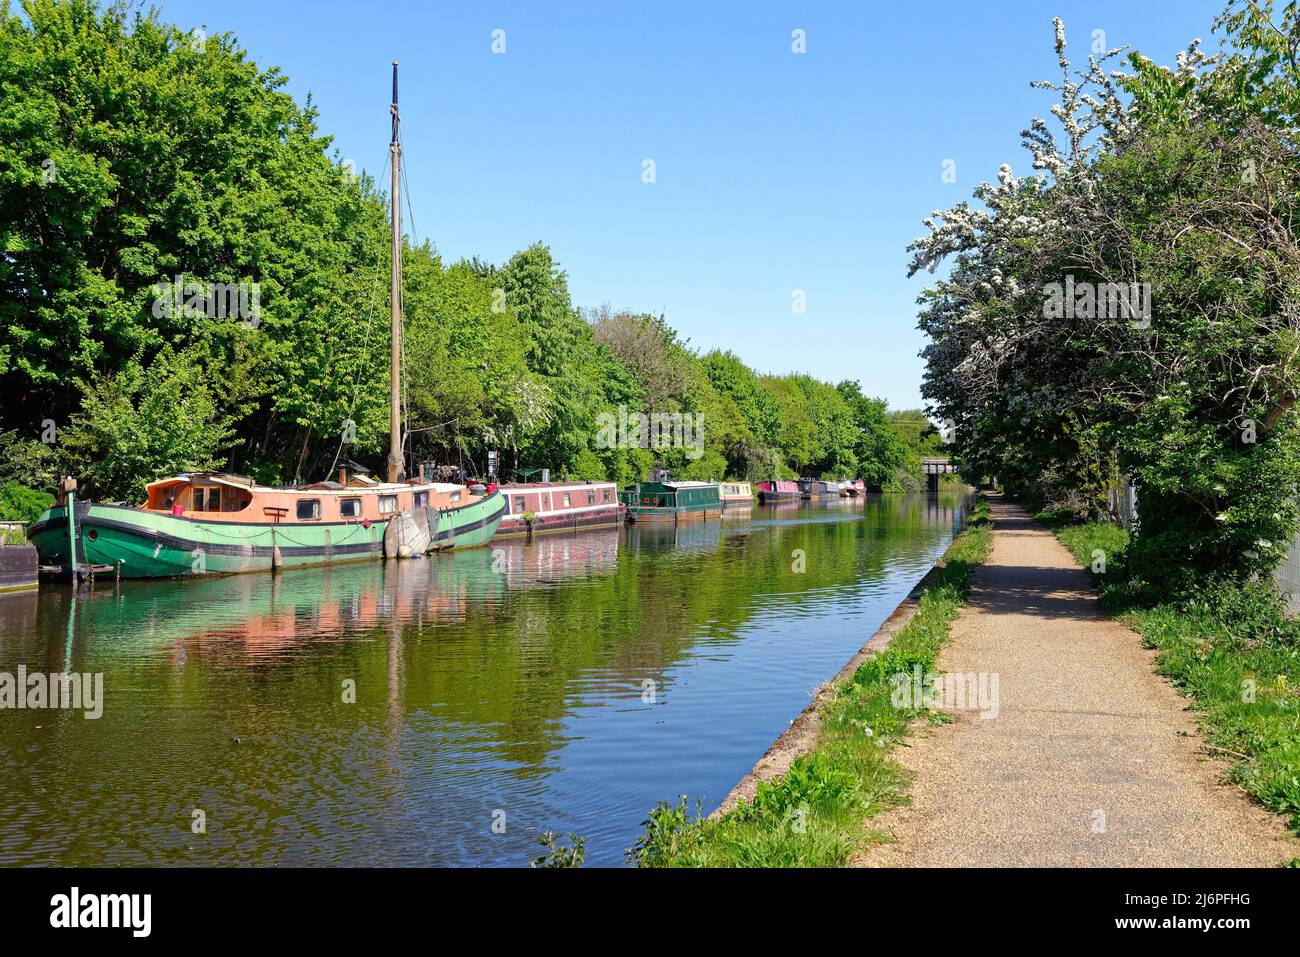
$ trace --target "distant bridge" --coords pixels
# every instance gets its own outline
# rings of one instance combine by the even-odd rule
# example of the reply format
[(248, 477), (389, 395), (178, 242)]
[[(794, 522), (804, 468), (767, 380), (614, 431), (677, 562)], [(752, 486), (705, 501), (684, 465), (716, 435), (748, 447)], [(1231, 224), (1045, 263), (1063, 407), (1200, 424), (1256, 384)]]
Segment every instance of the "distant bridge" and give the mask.
[(946, 458), (927, 458), (922, 460), (923, 470), (925, 475), (955, 474), (959, 471), (957, 467)]
[(948, 458), (926, 458), (922, 460), (923, 472), (926, 476), (927, 482), (927, 493), (932, 496), (937, 496), (939, 488), (939, 476), (943, 474), (956, 474), (959, 470)]

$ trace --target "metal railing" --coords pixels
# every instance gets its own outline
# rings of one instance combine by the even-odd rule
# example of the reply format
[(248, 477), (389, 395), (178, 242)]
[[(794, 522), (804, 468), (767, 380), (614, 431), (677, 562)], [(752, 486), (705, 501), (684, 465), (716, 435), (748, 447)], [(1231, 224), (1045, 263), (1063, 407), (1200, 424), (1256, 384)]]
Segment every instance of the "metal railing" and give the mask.
[(28, 543), (26, 532), (27, 523), (11, 522), (0, 522), (0, 545), (20, 545)]

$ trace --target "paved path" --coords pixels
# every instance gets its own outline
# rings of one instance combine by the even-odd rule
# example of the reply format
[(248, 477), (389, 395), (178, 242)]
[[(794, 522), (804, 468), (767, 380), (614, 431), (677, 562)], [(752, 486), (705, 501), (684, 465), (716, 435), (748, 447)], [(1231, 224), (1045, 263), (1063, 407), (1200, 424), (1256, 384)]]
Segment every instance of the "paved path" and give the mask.
[(915, 732), (897, 758), (914, 775), (911, 805), (880, 815), (867, 825), (893, 833), (896, 842), (871, 848), (857, 864), (864, 866), (1269, 866), (1300, 855), (1300, 844), (1287, 837), (1284, 825), (1223, 779), (1223, 764), (1208, 758), (1182, 697), (1154, 671), (1153, 653), (1143, 649), (1138, 635), (1107, 617), (1099, 607), (1088, 575), (1057, 540), (1017, 507), (990, 496), (995, 532), (990, 559), (976, 570), (968, 600), (939, 659), (940, 672), (998, 674), (1000, 706), (996, 719), (963, 710), (953, 724)]

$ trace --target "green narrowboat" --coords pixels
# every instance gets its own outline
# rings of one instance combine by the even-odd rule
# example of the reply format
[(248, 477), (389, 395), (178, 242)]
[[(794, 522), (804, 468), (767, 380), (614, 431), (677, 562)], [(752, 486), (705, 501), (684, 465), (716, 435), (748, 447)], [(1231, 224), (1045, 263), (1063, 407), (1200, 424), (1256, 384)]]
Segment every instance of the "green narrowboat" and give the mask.
[(692, 519), (703, 519), (720, 516), (722, 509), (719, 485), (715, 483), (697, 482), (664, 482), (644, 482), (624, 490), (620, 496), (627, 505), (627, 519), (634, 522), (659, 521), (673, 522)]

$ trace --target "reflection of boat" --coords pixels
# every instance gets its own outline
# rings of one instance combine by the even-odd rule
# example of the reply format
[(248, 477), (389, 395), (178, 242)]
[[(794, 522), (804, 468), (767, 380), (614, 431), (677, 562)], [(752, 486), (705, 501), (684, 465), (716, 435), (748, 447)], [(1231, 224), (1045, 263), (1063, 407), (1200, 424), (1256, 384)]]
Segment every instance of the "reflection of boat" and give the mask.
[(660, 522), (645, 522), (628, 526), (623, 548), (633, 554), (642, 552), (675, 556), (715, 551), (722, 542), (725, 523), (718, 520), (716, 515), (707, 520), (674, 523)]
[(722, 506), (718, 487), (716, 483), (656, 481), (644, 482), (625, 490), (623, 494), (628, 496), (627, 519), (635, 522), (658, 521), (675, 522), (694, 519), (703, 519), (720, 514)]
[(58, 506), (46, 511), (28, 532), (43, 566), (64, 568), (75, 579), (83, 569), (109, 568), (128, 578), (238, 572), (381, 557), (402, 557), (445, 548), (481, 544), (491, 538), (506, 507), (498, 492), (479, 495), (462, 485), (400, 481), (405, 455), (400, 416), (401, 272), (400, 147), (397, 101), (397, 63), (393, 65), (392, 139), (391, 263), (390, 444), (386, 484), (362, 478), (280, 489), (261, 486), (238, 476), (207, 472), (180, 475), (149, 484), (146, 503), (138, 507), (74, 502), (75, 481), (65, 483)]
[(528, 542), (518, 539), (492, 544), (493, 568), (513, 587), (536, 583), (551, 583), (574, 577), (589, 577), (595, 573), (613, 571), (617, 565), (621, 531), (617, 526), (589, 529), (576, 533), (550, 535)]
[(765, 504), (780, 501), (797, 501), (803, 497), (800, 487), (798, 482), (791, 480), (769, 480), (758, 483), (759, 501)]
[(496, 534), (497, 539), (514, 535), (589, 527), (615, 525), (623, 521), (625, 507), (618, 499), (616, 485), (610, 482), (590, 482), (572, 483), (544, 482), (500, 486), (500, 490), (505, 497), (506, 511)]
[(279, 655), (321, 635), (339, 636), (358, 635), (406, 621), (439, 624), (464, 622), (471, 614), (491, 615), (499, 605), (507, 587), (488, 549), (455, 550), (437, 561), (356, 563), (295, 569), (273, 576), (245, 576), (124, 583), (112, 589), (96, 589), (84, 600), (93, 617), (97, 634), (113, 637), (113, 648), (132, 654), (132, 642), (155, 644), (161, 640), (174, 643), (177, 653), (237, 654), (251, 658)]
[(747, 482), (721, 482), (720, 487), (720, 498), (724, 510), (732, 511), (751, 508), (754, 504), (754, 494), (751, 484)]

